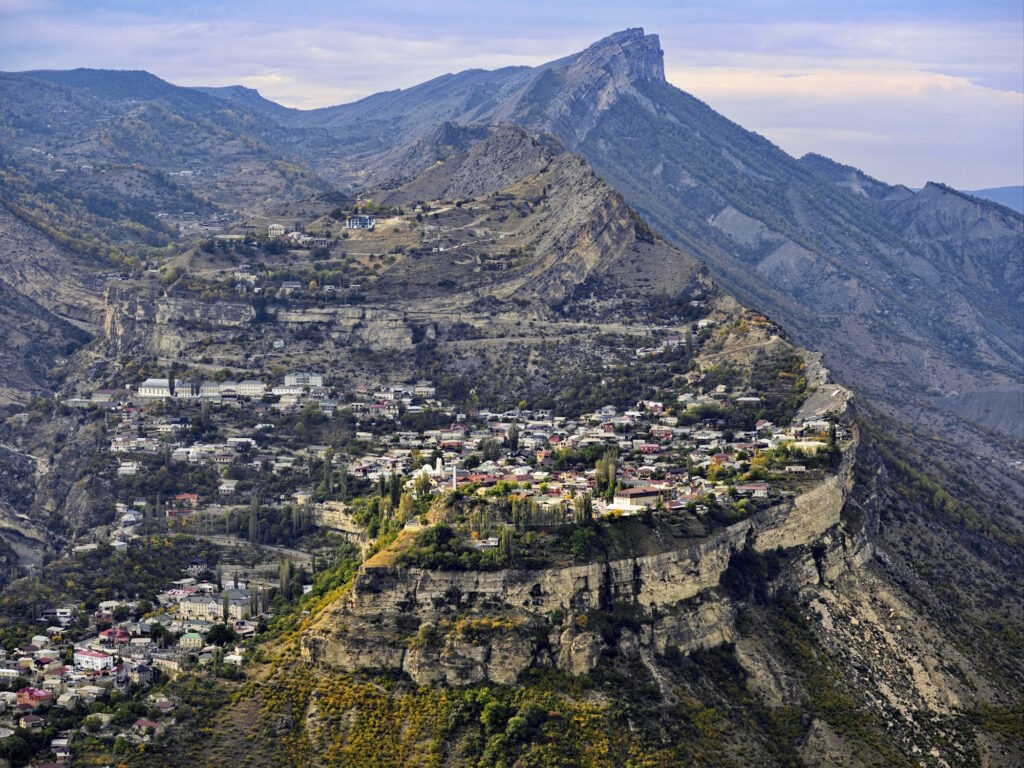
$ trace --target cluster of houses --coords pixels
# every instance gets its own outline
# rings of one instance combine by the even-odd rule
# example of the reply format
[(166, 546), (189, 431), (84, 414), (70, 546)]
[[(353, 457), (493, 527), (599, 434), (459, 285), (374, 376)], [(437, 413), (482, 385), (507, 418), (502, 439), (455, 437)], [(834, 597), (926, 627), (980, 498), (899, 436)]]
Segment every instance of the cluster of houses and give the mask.
[[(167, 451), (172, 461), (224, 467), (241, 462), (271, 473), (291, 471), (325, 455), (328, 446), (310, 445), (287, 448), (257, 438), (275, 430), (273, 413), (313, 405), (328, 416), (340, 408), (349, 409), (361, 425), (354, 437), (371, 450), (359, 456), (335, 456), (335, 463), (346, 466), (350, 477), (373, 481), (398, 474), (417, 487), (459, 488), (472, 483), (483, 491), (500, 483), (516, 484), (520, 493), (547, 507), (562, 507), (568, 516), (571, 497), (596, 489), (595, 469), (566, 468), (558, 459), (564, 452), (613, 451), (617, 455), (616, 490), (606, 498), (594, 498), (597, 514), (634, 514), (659, 505), (669, 509), (695, 503), (697, 511), (707, 511), (706, 497), (764, 499), (776, 495), (789, 476), (803, 474), (805, 466), (798, 457), (774, 475), (742, 480), (758, 453), (786, 445), (794, 456), (813, 455), (825, 446), (829, 421), (814, 419), (783, 426), (760, 420), (748, 431), (725, 431), (715, 418), (679, 418), (702, 409), (718, 414), (730, 409), (758, 411), (763, 401), (758, 393), (730, 391), (724, 384), (704, 391), (701, 372), (687, 374), (686, 391), (663, 391), (670, 401), (642, 401), (625, 410), (609, 406), (571, 419), (543, 410), (459, 413), (439, 399), (432, 383), (376, 385), (360, 385), (340, 399), (317, 372), (294, 372), (272, 387), (259, 380), (175, 384), (173, 391), (166, 379), (148, 379), (133, 390), (136, 398), (106, 401), (121, 408), (121, 419), (110, 442), (110, 451), (120, 457), (119, 476), (133, 476), (144, 466), (132, 453)], [(195, 399), (229, 407), (246, 398), (245, 416), (265, 413), (267, 419), (247, 428), (222, 427), (223, 441), (207, 443), (193, 438), (186, 420), (171, 419), (134, 404), (173, 398)], [(420, 431), (381, 428), (381, 423), (427, 408), (450, 419), (446, 426)], [(187, 516), (200, 509), (198, 496), (185, 492), (167, 500), (167, 516)], [(139, 510), (124, 508), (113, 540), (128, 541), (139, 520)], [(218, 490), (221, 501), (236, 498), (237, 481), (224, 477)], [(300, 505), (311, 493), (295, 488)], [(488, 460), (480, 460), (489, 444)], [(495, 459), (493, 445), (501, 447)]]
[[(595, 446), (616, 453), (617, 485), (610, 500), (594, 499), (597, 514), (633, 514), (662, 505), (670, 509), (701, 501), (712, 493), (718, 498), (767, 498), (776, 492), (770, 479), (735, 483), (757, 453), (785, 445), (796, 455), (812, 455), (825, 447), (829, 422), (819, 418), (781, 427), (760, 419), (753, 430), (731, 433), (703, 424), (683, 425), (677, 416), (667, 415), (664, 403), (647, 401), (622, 412), (610, 405), (574, 420), (556, 416), (549, 411), (481, 412), (473, 423), (466, 420), (454, 421), (449, 427), (420, 433), (395, 432), (387, 450), (358, 457), (348, 465), (349, 475), (374, 480), (394, 474), (410, 477), (410, 487), (427, 480), (433, 487), (462, 488), (471, 483), (482, 492), (501, 483), (513, 484), (518, 495), (570, 513), (569, 498), (595, 490), (596, 470), (557, 469), (558, 455), (567, 450), (581, 452)], [(753, 405), (756, 397), (730, 398), (722, 388), (711, 396), (682, 394), (678, 403), (696, 406), (712, 403), (742, 407), (734, 401), (742, 399)], [(504, 446), (499, 459), (470, 464), (468, 457), (480, 454), (488, 440), (508, 447), (512, 430), (517, 432), (515, 452)], [(786, 476), (806, 473), (806, 466), (796, 459), (780, 471)], [(433, 462), (417, 464), (416, 456), (438, 456)]]
[[(301, 466), (310, 457), (322, 457), (328, 446), (311, 445), (295, 450), (278, 447), (260, 448), (259, 433), (273, 433), (273, 413), (294, 411), (312, 403), (324, 415), (330, 416), (340, 407), (348, 408), (359, 418), (368, 420), (397, 419), (403, 410), (414, 412), (425, 407), (441, 409), (434, 386), (428, 382), (411, 385), (356, 388), (352, 402), (341, 404), (325, 384), (323, 375), (315, 372), (294, 372), (286, 375), (281, 383), (271, 387), (257, 380), (194, 383), (177, 381), (172, 389), (167, 379), (149, 379), (126, 391), (101, 390), (95, 393), (90, 401), (119, 412), (120, 419), (111, 436), (109, 451), (119, 458), (118, 477), (131, 478), (144, 471), (143, 456), (167, 453), (171, 461), (225, 468), (236, 463), (248, 463), (261, 471), (282, 472)], [(168, 399), (197, 400), (218, 407), (218, 413), (231, 415), (244, 399), (246, 415), (265, 414), (267, 420), (245, 429), (226, 426), (227, 436), (219, 442), (205, 442), (192, 438), (190, 420), (156, 414), (145, 404)], [(119, 504), (120, 527), (112, 534), (112, 543), (119, 548), (132, 538), (147, 502), (143, 498), (134, 510)], [(186, 516), (198, 510), (197, 496), (186, 492), (167, 500), (166, 514), (171, 517)], [(221, 499), (229, 500), (236, 496), (237, 481), (225, 477), (218, 488)], [(371, 442), (373, 435), (362, 432), (357, 436)]]
[[(40, 729), (47, 727), (49, 709), (88, 711), (94, 702), (105, 700), (111, 692), (134, 690), (142, 696), (161, 674), (174, 678), (183, 668), (218, 663), (242, 667), (244, 650), (238, 645), (223, 647), (208, 644), (206, 638), (213, 625), (226, 624), (240, 641), (256, 634), (256, 612), (267, 607), (260, 603), (269, 584), (250, 591), (243, 582), (224, 589), (189, 576), (174, 582), (158, 596), (159, 614), (140, 618), (116, 618), (136, 613), (134, 604), (114, 600), (103, 602), (89, 618), (86, 634), (72, 642), (69, 638), (80, 633), (79, 606), (69, 605), (47, 609), (41, 615), (54, 623), (26, 644), (14, 649), (0, 649), (0, 681), (8, 690), (0, 690), (0, 740), (14, 734), (17, 728)], [(144, 741), (161, 731), (172, 715), (177, 702), (155, 694), (149, 694), (149, 718), (139, 718), (120, 735), (131, 741)], [(60, 765), (70, 761), (73, 732), (63, 732), (51, 741), (50, 748)], [(83, 724), (105, 727), (111, 724), (111, 714), (90, 714)]]
[(311, 236), (297, 230), (287, 231), (284, 225), (277, 223), (273, 223), (267, 226), (267, 237), (273, 239), (285, 239), (291, 244), (318, 247), (324, 247), (328, 246), (330, 242), (329, 238), (320, 236)]

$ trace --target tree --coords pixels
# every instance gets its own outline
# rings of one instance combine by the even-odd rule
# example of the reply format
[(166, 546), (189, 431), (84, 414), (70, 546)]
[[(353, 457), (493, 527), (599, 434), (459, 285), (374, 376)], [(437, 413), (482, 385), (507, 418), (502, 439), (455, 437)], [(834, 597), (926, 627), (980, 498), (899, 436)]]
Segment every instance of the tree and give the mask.
[(508, 440), (509, 448), (512, 452), (516, 452), (518, 450), (519, 440), (519, 430), (517, 422), (513, 422), (508, 432)]
[(617, 452), (613, 449), (608, 449), (603, 455), (595, 464), (595, 489), (599, 494), (614, 487), (617, 473)]
[(159, 623), (152, 623), (149, 628), (150, 639), (159, 646), (157, 647), (163, 647), (165, 639), (169, 633), (166, 627)]
[(324, 458), (324, 469), (323, 467), (324, 477), (323, 479), (327, 495), (333, 496), (334, 477), (333, 464), (335, 453), (333, 449), (329, 448), (325, 451)]
[(402, 494), (398, 508), (398, 520), (402, 525), (413, 517), (415, 510), (413, 496), (411, 492), (406, 492)]
[(392, 509), (398, 507), (401, 498), (402, 490), (402, 477), (396, 472), (391, 474), (390, 479), (389, 492)]
[(348, 486), (347, 468), (343, 465), (339, 473), (338, 484), (338, 493), (342, 501), (347, 500), (347, 484)]
[(223, 623), (213, 625), (208, 631), (206, 635), (206, 642), (211, 645), (223, 646), (225, 644), (234, 642), (238, 638), (237, 634), (233, 628)]
[(287, 558), (283, 558), (280, 564), (279, 571), (280, 591), (285, 597), (289, 596), (290, 581), (291, 573), (291, 563)]
[(514, 561), (514, 543), (512, 530), (504, 526), (499, 535), (499, 545), (498, 549), (500, 556), (501, 554), (510, 565)]
[(579, 496), (574, 499), (574, 519), (577, 524), (582, 524), (590, 522), (593, 518), (593, 508), (591, 495), (589, 493), (584, 495)]
[(172, 362), (168, 370), (168, 383), (170, 396), (175, 398), (176, 388), (176, 383), (175, 379), (176, 373), (176, 365)]
[(254, 494), (251, 501), (250, 509), (248, 539), (252, 543), (257, 543), (259, 536), (259, 525), (260, 499), (258, 494)]
[(481, 446), (484, 461), (496, 461), (500, 456), (500, 446), (497, 440), (490, 439), (482, 441)]

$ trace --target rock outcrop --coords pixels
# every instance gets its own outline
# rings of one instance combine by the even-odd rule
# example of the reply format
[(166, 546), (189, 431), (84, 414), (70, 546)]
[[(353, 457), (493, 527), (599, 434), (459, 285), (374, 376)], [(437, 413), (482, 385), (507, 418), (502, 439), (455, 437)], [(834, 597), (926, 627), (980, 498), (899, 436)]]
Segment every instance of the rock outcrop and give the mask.
[[(557, 666), (576, 675), (592, 672), (604, 654), (633, 653), (648, 647), (663, 655), (670, 650), (686, 652), (732, 640), (737, 606), (720, 584), (735, 555), (748, 547), (756, 553), (785, 552), (787, 567), (778, 584), (791, 588), (833, 581), (848, 568), (859, 566), (871, 557), (872, 548), (863, 531), (844, 524), (843, 509), (852, 483), (854, 447), (846, 450), (840, 472), (792, 500), (720, 530), (696, 543), (652, 555), (552, 569), (449, 572), (391, 566), (363, 567), (348, 598), (329, 608), (315, 626), (302, 637), (302, 653), (308, 661), (349, 669), (370, 667), (403, 670), (419, 683), (512, 682), (521, 671), (535, 665)], [(595, 611), (611, 614), (625, 606), (639, 619), (639, 626), (600, 631), (587, 627), (587, 616)]]

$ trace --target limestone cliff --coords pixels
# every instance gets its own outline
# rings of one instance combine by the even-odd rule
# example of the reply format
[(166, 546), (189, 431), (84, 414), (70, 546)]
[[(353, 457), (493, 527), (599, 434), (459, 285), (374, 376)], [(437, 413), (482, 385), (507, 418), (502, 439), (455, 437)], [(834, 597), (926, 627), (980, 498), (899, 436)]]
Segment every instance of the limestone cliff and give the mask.
[[(386, 668), (406, 671), (417, 683), (513, 682), (519, 673), (533, 665), (557, 666), (578, 675), (593, 670), (604, 653), (635, 654), (650, 648), (662, 655), (671, 649), (686, 652), (727, 642), (733, 638), (736, 607), (721, 584), (733, 557), (748, 546), (758, 553), (784, 551), (787, 567), (779, 582), (792, 589), (834, 580), (848, 568), (859, 566), (871, 557), (872, 547), (861, 528), (844, 523), (843, 510), (852, 482), (855, 445), (847, 450), (839, 473), (792, 500), (720, 530), (702, 540), (656, 554), (552, 569), (446, 572), (391, 566), (363, 567), (349, 596), (330, 608), (302, 639), (303, 656), (309, 661), (345, 668)], [(595, 610), (611, 614), (627, 610), (633, 618), (628, 629), (587, 629), (584, 617)], [(564, 623), (552, 622), (552, 616), (569, 617)]]

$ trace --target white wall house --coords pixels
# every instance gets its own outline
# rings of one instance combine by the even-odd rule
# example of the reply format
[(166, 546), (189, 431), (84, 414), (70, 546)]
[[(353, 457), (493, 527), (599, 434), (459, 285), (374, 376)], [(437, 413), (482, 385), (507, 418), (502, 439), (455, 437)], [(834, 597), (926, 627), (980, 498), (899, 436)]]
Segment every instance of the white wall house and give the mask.
[(113, 656), (101, 652), (80, 648), (76, 648), (74, 652), (74, 663), (75, 667), (92, 671), (100, 671), (106, 669), (113, 669), (115, 665), (115, 660)]
[(286, 375), (284, 383), (286, 387), (294, 386), (307, 387), (323, 387), (323, 376), (317, 373), (303, 372), (294, 372)]
[(255, 380), (245, 380), (238, 383), (236, 390), (238, 396), (249, 398), (262, 398), (266, 391), (266, 385), (264, 382)]

